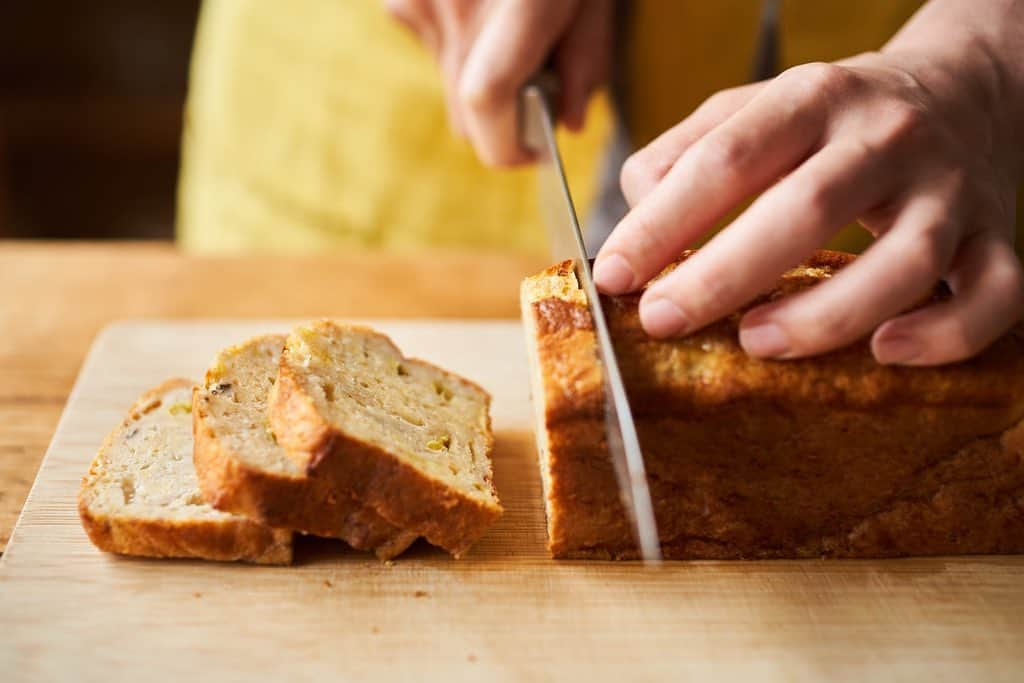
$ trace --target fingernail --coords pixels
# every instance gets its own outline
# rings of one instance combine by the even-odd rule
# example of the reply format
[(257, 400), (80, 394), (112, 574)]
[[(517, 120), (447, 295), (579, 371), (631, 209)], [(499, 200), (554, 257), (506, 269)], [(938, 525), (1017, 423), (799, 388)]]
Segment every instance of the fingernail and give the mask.
[(620, 254), (612, 254), (607, 257), (600, 259), (595, 263), (593, 276), (595, 283), (599, 289), (607, 293), (616, 294), (627, 292), (633, 288), (634, 274), (627, 261)]
[(777, 357), (785, 355), (789, 350), (788, 338), (780, 326), (774, 323), (766, 322), (747, 327), (741, 327), (739, 335), (740, 343), (747, 354), (758, 357)]
[(657, 298), (650, 301), (641, 300), (640, 315), (642, 326), (652, 337), (665, 337), (685, 333), (689, 326), (686, 316), (676, 304), (669, 299)]
[(916, 339), (906, 336), (892, 336), (877, 340), (873, 347), (873, 352), (877, 361), (882, 364), (905, 364), (912, 361), (922, 354), (923, 347)]

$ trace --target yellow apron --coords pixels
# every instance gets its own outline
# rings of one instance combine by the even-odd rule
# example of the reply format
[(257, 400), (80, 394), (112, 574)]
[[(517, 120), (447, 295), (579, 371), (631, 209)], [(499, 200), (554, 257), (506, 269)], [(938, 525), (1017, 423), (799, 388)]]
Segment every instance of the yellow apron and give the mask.
[[(207, 0), (203, 6), (194, 49), (179, 188), (177, 236), (184, 248), (197, 251), (267, 250), (277, 252), (333, 249), (357, 246), (408, 248), (431, 244), (537, 252), (545, 249), (546, 238), (537, 218), (535, 178), (531, 170), (492, 171), (479, 164), (470, 146), (449, 132), (438, 71), (428, 53), (386, 13), (380, 0), (291, 0), (285, 4), (268, 0)], [(564, 139), (564, 152), (581, 206), (588, 206), (594, 193), (595, 159), (607, 133), (609, 117), (604, 106), (592, 109), (587, 133)]]
[[(179, 190), (178, 239), (185, 248), (198, 251), (270, 250), (280, 252), (371, 246), (398, 248), (438, 245), (539, 252), (547, 247), (537, 210), (534, 173), (529, 169), (496, 171), (481, 166), (468, 144), (449, 133), (437, 68), (426, 51), (385, 13), (379, 0), (294, 0), (286, 4), (265, 0), (205, 0), (194, 50)], [(634, 144), (643, 144), (677, 122), (714, 91), (750, 81), (761, 2), (757, 0), (635, 0), (625, 65), (630, 95), (627, 107)], [(782, 3), (780, 34), (781, 67), (817, 60), (832, 60), (880, 47), (921, 4), (919, 0), (866, 0), (855, 3), (788, 0)], [(591, 108), (585, 133), (561, 138), (575, 198), (584, 212), (596, 195), (601, 154), (610, 132), (609, 106), (599, 97)], [(867, 244), (863, 231), (847, 229), (831, 242), (833, 247), (857, 250)]]

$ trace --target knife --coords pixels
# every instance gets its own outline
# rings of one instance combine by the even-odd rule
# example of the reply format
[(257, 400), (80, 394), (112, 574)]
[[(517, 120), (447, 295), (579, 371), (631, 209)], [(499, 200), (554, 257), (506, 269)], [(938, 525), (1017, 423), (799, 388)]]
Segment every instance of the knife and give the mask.
[(521, 92), (521, 136), (523, 144), (536, 157), (539, 186), (540, 204), (545, 214), (553, 255), (557, 260), (572, 259), (576, 276), (585, 292), (597, 342), (598, 358), (602, 368), (606, 436), (609, 453), (613, 463), (621, 500), (641, 557), (647, 564), (661, 561), (661, 548), (639, 440), (605, 316), (593, 278), (583, 237), (555, 137), (552, 110), (558, 88), (557, 80), (551, 72), (545, 71), (530, 81)]

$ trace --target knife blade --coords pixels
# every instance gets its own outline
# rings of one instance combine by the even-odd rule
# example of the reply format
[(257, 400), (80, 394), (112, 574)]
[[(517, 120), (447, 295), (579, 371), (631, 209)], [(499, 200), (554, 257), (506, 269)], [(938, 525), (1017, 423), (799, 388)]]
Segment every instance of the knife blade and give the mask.
[(558, 83), (545, 71), (525, 86), (521, 94), (522, 142), (536, 157), (540, 200), (548, 228), (553, 256), (558, 260), (573, 259), (576, 276), (586, 295), (597, 341), (598, 359), (602, 369), (607, 447), (614, 467), (622, 504), (641, 558), (649, 564), (661, 561), (661, 549), (646, 472), (635, 424), (605, 316), (594, 281), (582, 233), (555, 136), (552, 104)]

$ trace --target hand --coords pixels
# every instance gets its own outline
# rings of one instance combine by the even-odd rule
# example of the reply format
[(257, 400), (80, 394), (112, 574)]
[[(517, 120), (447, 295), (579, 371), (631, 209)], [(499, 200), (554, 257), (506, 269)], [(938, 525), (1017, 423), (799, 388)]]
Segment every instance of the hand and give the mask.
[(411, 29), (435, 56), (441, 68), (450, 120), (454, 130), (470, 140), (481, 160), (490, 165), (505, 166), (529, 162), (530, 156), (520, 145), (517, 118), (518, 94), (522, 86), (551, 56), (560, 80), (559, 117), (573, 131), (582, 127), (589, 96), (606, 81), (610, 58), (613, 8), (611, 0), (393, 0), (385, 0), (390, 13)]
[[(638, 289), (745, 199), (764, 191), (749, 208), (680, 267), (648, 288), (640, 302), (641, 321), (648, 334), (659, 337), (687, 334), (732, 312), (772, 285), (781, 273), (803, 260), (841, 227), (858, 218), (878, 239), (864, 255), (831, 279), (806, 292), (750, 310), (741, 320), (740, 343), (751, 356), (792, 358), (824, 353), (872, 333), (871, 348), (878, 362), (923, 365), (956, 361), (981, 350), (1018, 320), (1024, 300), (1024, 276), (1013, 249), (1016, 164), (1003, 148), (1012, 137), (992, 113), (1000, 108), (999, 97), (984, 97), (986, 84), (910, 55), (872, 53), (834, 64), (809, 64), (790, 69), (774, 80), (718, 93), (688, 118), (629, 159), (622, 171), (622, 188), (632, 208), (602, 248), (595, 265), (595, 281), (604, 292), (616, 294)], [(952, 288), (953, 299), (908, 313), (942, 278)]]

